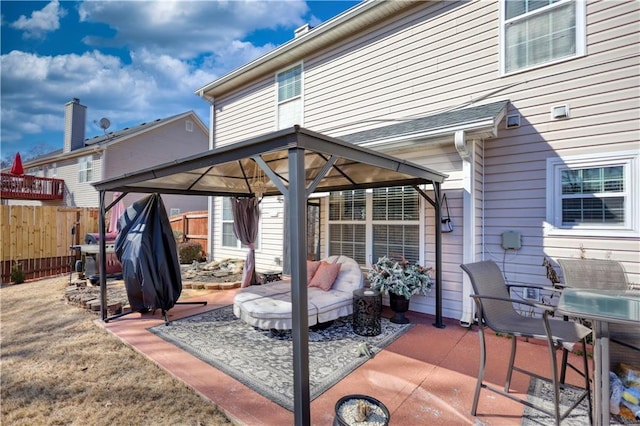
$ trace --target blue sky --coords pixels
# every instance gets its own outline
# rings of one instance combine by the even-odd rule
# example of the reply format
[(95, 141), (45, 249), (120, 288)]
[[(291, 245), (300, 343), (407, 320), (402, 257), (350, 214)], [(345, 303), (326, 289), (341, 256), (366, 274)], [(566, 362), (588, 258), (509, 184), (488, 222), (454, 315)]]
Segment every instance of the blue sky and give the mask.
[(113, 131), (193, 109), (208, 126), (208, 104), (194, 94), (195, 90), (293, 38), (293, 31), (307, 22), (314, 26), (335, 16), (355, 5), (358, 1), (260, 1), (256, 0), (242, 1), (6, 1), (0, 1), (1, 24), (0, 137), (2, 159), (11, 159), (18, 150), (24, 158), (38, 151), (49, 151), (61, 148), (63, 144), (64, 105), (75, 97), (88, 108), (86, 136), (91, 137), (103, 133), (97, 122), (103, 117), (108, 117)]

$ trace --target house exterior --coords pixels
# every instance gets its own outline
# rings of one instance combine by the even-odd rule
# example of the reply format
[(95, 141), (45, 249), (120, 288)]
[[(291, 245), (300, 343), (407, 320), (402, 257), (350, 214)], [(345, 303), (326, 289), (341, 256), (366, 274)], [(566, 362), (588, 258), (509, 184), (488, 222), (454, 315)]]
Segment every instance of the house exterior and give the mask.
[[(109, 121), (103, 118), (101, 123), (106, 134), (87, 139), (85, 135), (87, 107), (81, 104), (79, 99), (75, 98), (65, 105), (64, 148), (23, 163), (26, 175), (64, 179), (64, 195), (62, 200), (45, 201), (5, 200), (9, 204), (56, 205), (79, 207), (99, 207), (98, 193), (90, 183), (113, 177), (120, 176), (133, 170), (137, 170), (187, 155), (202, 152), (209, 148), (208, 129), (195, 113), (191, 111), (116, 131), (108, 131)], [(194, 211), (206, 210), (208, 205), (206, 197), (162, 195), (168, 215)], [(130, 194), (123, 199), (127, 206), (144, 195)]]
[[(312, 130), (400, 157), (449, 175), (443, 186), (454, 231), (443, 235), (443, 315), (467, 325), (473, 321), (471, 286), (458, 265), (490, 258), (499, 264), (508, 282), (549, 285), (542, 262), (544, 258), (608, 258), (622, 262), (632, 283), (640, 283), (640, 173), (639, 36), (640, 4), (636, 1), (574, 1), (543, 2), (509, 1), (364, 2), (315, 28), (301, 27), (291, 41), (196, 91), (211, 104), (211, 137), (215, 148), (296, 124)], [(381, 255), (402, 255), (429, 267), (434, 258), (433, 214), (429, 205), (411, 189), (393, 189), (322, 194), (309, 200), (310, 252), (319, 257), (342, 253), (353, 257), (366, 269)], [(258, 270), (280, 269), (286, 254), (283, 198), (263, 198), (261, 227), (255, 261)], [(209, 251), (214, 258), (243, 257), (246, 252), (231, 233), (232, 220), (228, 202), (218, 197), (211, 202)], [(433, 297), (413, 296), (411, 310), (434, 313)], [(520, 295), (540, 300), (540, 294)], [(254, 179), (265, 178), (257, 170)]]

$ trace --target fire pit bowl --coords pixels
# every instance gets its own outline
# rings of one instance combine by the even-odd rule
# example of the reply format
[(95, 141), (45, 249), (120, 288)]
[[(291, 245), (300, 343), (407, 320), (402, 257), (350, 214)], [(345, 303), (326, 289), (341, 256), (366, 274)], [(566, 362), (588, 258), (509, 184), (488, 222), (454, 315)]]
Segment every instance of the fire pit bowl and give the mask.
[[(353, 394), (344, 396), (338, 400), (335, 406), (335, 416), (333, 426), (351, 426), (355, 425), (362, 426), (387, 426), (390, 419), (390, 413), (384, 404), (378, 400), (370, 396), (358, 394)], [(368, 412), (367, 417), (365, 421), (359, 421), (357, 414), (359, 407), (365, 407)]]

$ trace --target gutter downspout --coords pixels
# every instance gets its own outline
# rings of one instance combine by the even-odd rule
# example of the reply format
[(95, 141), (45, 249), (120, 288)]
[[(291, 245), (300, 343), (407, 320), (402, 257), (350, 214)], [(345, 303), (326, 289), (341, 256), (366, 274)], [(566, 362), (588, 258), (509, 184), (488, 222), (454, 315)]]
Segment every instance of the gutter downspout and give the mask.
[[(476, 172), (475, 163), (475, 150), (476, 140), (466, 141), (465, 131), (455, 131), (454, 140), (455, 147), (462, 161), (463, 180), (462, 184), (463, 208), (463, 263), (469, 263), (475, 261), (476, 242), (476, 212), (475, 189), (475, 181), (474, 177)], [(462, 315), (460, 319), (460, 325), (464, 327), (469, 327), (473, 324), (475, 309), (474, 303), (470, 295), (473, 293), (471, 284), (467, 274), (461, 273), (462, 279)]]

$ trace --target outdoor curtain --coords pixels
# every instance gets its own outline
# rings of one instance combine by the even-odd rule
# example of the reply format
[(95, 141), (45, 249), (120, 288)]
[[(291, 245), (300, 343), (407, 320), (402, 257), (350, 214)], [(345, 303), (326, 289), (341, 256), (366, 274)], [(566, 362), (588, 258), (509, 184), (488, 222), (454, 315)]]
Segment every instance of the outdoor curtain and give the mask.
[(260, 213), (259, 208), (259, 200), (254, 197), (250, 198), (232, 198), (232, 209), (234, 221), (233, 227), (235, 236), (240, 240), (242, 244), (247, 245), (249, 249), (244, 266), (241, 287), (246, 287), (256, 283), (257, 279), (255, 269), (255, 242), (257, 238)]

